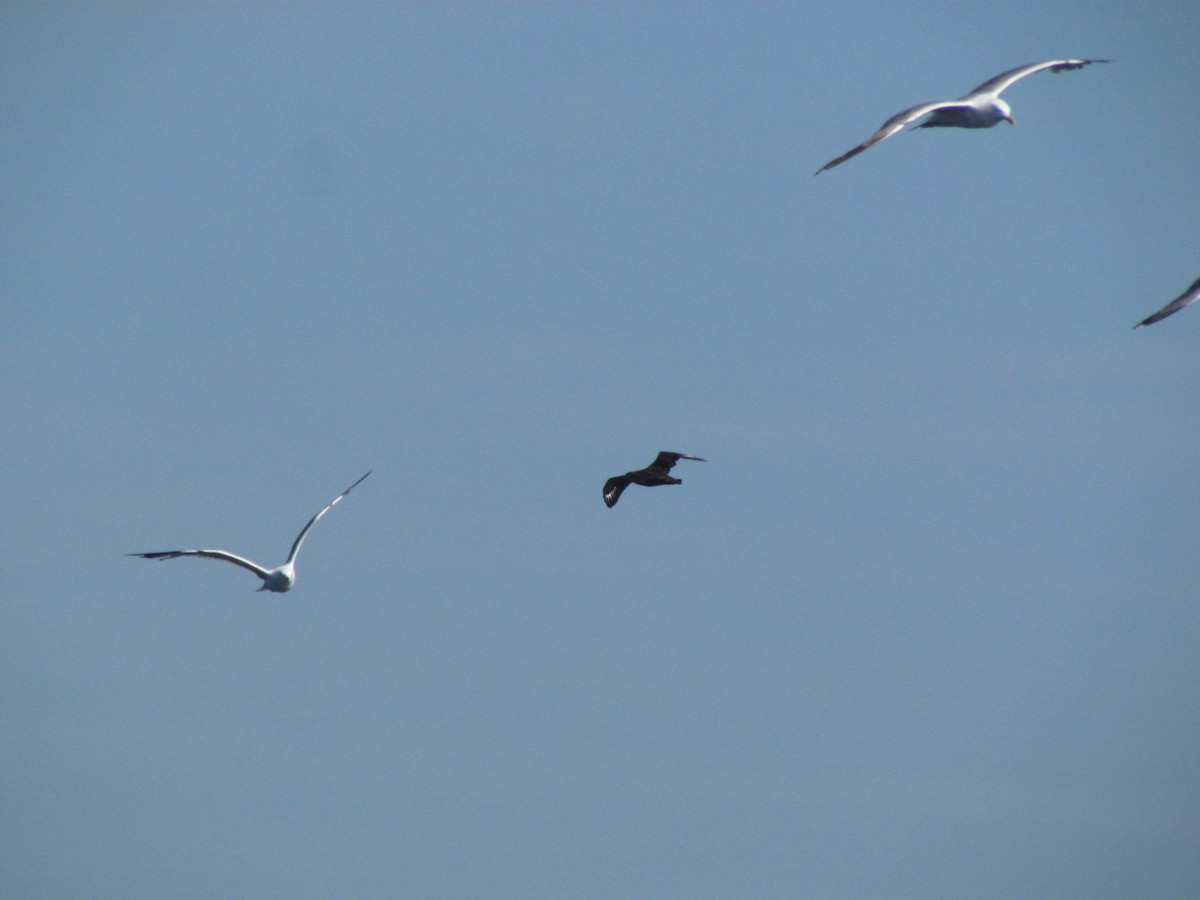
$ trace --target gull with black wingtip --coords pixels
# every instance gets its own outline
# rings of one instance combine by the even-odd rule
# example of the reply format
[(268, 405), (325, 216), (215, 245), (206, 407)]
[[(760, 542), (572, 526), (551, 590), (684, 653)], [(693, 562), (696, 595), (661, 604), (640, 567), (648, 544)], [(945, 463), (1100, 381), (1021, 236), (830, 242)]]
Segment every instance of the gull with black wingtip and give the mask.
[(224, 550), (206, 549), (180, 550), (126, 554), (132, 556), (160, 560), (191, 556), (223, 560), (249, 570), (264, 582), (258, 590), (282, 593), (290, 590), (295, 582), (295, 560), (302, 543), (312, 526), (338, 503), (369, 475), (369, 471), (312, 517), (295, 539), (286, 562), (279, 567), (268, 569), (242, 557)]
[(991, 78), (958, 100), (923, 103), (905, 110), (890, 118), (867, 140), (821, 167), (815, 174), (819, 174), (838, 165), (909, 126), (924, 128), (935, 127), (989, 128), (1004, 120), (1015, 125), (1011, 107), (998, 95), (1013, 83), (1029, 75), (1042, 71), (1058, 72), (1079, 69), (1091, 64), (1110, 62), (1103, 59), (1069, 59), (1039, 62), (1018, 67)]

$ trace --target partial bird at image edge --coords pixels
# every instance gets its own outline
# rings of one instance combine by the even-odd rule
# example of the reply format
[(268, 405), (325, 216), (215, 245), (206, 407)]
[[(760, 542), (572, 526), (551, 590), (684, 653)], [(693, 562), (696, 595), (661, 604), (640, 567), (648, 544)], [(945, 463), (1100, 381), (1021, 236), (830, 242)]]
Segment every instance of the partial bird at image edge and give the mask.
[(1172, 315), (1200, 298), (1200, 279), (1197, 279), (1188, 289), (1161, 309), (1136, 324), (1134, 329), (1153, 324)]

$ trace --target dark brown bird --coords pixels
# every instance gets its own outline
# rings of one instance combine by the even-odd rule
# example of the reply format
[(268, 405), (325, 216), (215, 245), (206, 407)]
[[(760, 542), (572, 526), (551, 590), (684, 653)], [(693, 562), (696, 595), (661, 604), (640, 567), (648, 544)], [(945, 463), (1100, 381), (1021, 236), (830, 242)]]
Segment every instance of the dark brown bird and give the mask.
[(674, 485), (683, 483), (680, 479), (668, 475), (679, 459), (707, 461), (700, 457), (683, 453), (660, 451), (655, 459), (648, 467), (609, 478), (603, 487), (603, 498), (607, 507), (612, 508), (617, 502), (621, 494), (630, 483), (645, 486)]

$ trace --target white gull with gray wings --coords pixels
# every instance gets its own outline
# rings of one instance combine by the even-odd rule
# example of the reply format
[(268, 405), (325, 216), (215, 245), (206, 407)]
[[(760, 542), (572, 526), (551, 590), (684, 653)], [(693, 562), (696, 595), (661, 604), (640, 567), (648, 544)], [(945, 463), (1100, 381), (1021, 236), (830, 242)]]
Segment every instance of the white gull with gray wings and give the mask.
[(223, 550), (208, 549), (180, 550), (126, 554), (132, 556), (159, 560), (191, 556), (223, 560), (251, 571), (264, 582), (258, 591), (288, 592), (295, 583), (295, 560), (302, 543), (312, 526), (338, 503), (369, 475), (369, 471), (312, 517), (296, 538), (285, 564), (273, 569), (267, 569), (245, 558)]
[(814, 175), (834, 167), (909, 126), (927, 127), (987, 128), (1004, 121), (1015, 124), (1011, 109), (999, 96), (1007, 87), (1024, 77), (1042, 71), (1058, 72), (1082, 68), (1093, 63), (1110, 62), (1102, 59), (1069, 59), (1046, 61), (1020, 66), (989, 79), (958, 100), (923, 103), (905, 110), (890, 118), (867, 140), (821, 167)]

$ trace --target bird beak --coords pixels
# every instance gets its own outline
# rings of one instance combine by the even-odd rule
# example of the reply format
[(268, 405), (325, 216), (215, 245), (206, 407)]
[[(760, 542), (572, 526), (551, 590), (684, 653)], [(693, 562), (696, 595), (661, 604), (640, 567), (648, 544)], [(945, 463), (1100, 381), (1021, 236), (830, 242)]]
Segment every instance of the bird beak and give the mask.
[(1005, 117), (1005, 118), (1010, 124), (1015, 125), (1015, 118), (1010, 114), (1006, 116)]

